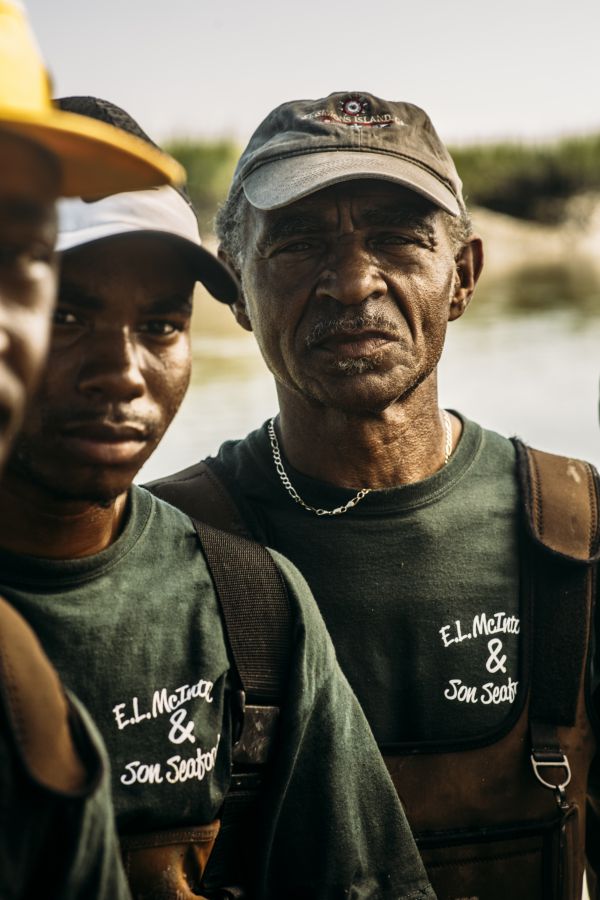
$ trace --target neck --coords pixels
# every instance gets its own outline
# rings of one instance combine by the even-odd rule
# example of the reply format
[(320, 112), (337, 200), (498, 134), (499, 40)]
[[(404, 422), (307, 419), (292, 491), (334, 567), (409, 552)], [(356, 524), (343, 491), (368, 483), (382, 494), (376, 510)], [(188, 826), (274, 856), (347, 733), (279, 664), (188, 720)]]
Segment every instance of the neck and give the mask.
[(10, 474), (0, 486), (0, 506), (2, 513), (0, 520), (0, 547), (11, 552), (52, 559), (74, 559), (95, 554), (105, 549), (116, 540), (122, 527), (126, 508), (127, 493), (121, 495), (104, 507), (95, 503), (56, 498)]
[[(425, 382), (407, 398), (392, 404), (380, 412), (350, 412), (311, 404), (304, 398), (283, 389), (279, 390), (280, 409), (279, 426), (283, 452), (293, 467), (306, 475), (341, 487), (383, 489), (419, 481), (431, 475), (444, 466), (445, 446), (445, 428), (437, 397), (437, 385)], [(461, 433), (461, 421), (451, 415), (453, 448)]]

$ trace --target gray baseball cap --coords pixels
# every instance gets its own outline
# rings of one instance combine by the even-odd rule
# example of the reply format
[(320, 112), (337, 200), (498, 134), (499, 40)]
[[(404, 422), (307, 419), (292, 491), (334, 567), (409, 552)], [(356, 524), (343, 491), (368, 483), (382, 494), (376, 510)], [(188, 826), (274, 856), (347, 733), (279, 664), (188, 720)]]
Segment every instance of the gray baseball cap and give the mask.
[(436, 132), (427, 114), (421, 108), (409, 103), (383, 100), (371, 94), (358, 92), (338, 92), (318, 100), (299, 100), (286, 103), (273, 110), (257, 128), (238, 162), (232, 185), (232, 192), (242, 187), (251, 206), (264, 210), (281, 208), (314, 192), (343, 181), (370, 178), (392, 182), (415, 191), (456, 217), (464, 205), (461, 182), (450, 154)]

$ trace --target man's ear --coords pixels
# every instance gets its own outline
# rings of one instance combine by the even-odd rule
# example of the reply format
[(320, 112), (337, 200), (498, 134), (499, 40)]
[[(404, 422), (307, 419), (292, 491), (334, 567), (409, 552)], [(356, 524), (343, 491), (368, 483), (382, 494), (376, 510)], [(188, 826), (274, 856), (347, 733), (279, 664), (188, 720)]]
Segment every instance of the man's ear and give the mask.
[(230, 304), (230, 308), (236, 320), (241, 327), (248, 331), (253, 331), (242, 287), (241, 273), (239, 268), (224, 250), (219, 246), (218, 251), (218, 255), (221, 260), (226, 263), (236, 276), (240, 286), (238, 296), (234, 302)]
[(483, 267), (484, 257), (482, 239), (474, 234), (462, 247), (456, 259), (455, 285), (449, 313), (449, 322), (461, 317), (469, 304)]

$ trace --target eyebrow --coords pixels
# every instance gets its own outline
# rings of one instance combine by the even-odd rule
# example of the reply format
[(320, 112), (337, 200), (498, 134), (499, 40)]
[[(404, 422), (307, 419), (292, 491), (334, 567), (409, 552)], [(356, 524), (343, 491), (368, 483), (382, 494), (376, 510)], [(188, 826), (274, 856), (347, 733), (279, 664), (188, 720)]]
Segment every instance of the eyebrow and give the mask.
[[(382, 209), (378, 207), (362, 211), (361, 217), (367, 225), (379, 227), (400, 227), (409, 228), (431, 246), (436, 245), (435, 230), (430, 220), (431, 212), (421, 213), (410, 209), (386, 208)], [(259, 245), (261, 249), (267, 249), (279, 241), (291, 236), (314, 234), (322, 230), (326, 223), (322, 217), (311, 215), (304, 214), (298, 215), (283, 216), (270, 226), (261, 240)]]
[(321, 230), (324, 226), (324, 219), (320, 217), (308, 215), (295, 215), (283, 216), (272, 223), (260, 241), (261, 248), (268, 248), (278, 241), (294, 235), (305, 234), (314, 234)]
[(8, 197), (0, 200), (0, 217), (13, 225), (40, 225), (44, 226), (54, 221), (55, 217), (55, 213), (53, 204), (44, 204), (22, 198), (14, 197)]
[(182, 294), (175, 294), (170, 296), (160, 297), (151, 301), (143, 307), (142, 312), (154, 314), (166, 314), (180, 312), (191, 314), (193, 307), (193, 295), (186, 296)]
[[(100, 311), (105, 305), (101, 298), (87, 292), (81, 286), (66, 280), (61, 282), (58, 298), (59, 302), (65, 303), (83, 309), (94, 311)], [(140, 312), (144, 314), (166, 314), (180, 312), (191, 315), (193, 307), (193, 295), (174, 294), (167, 296), (159, 297), (150, 301), (141, 308)]]
[(77, 307), (94, 311), (98, 311), (102, 309), (104, 304), (99, 298), (87, 292), (77, 284), (65, 280), (61, 280), (58, 293), (58, 301), (72, 305)]
[(367, 224), (382, 227), (402, 227), (410, 229), (430, 243), (435, 244), (435, 231), (430, 219), (430, 213), (423, 214), (409, 209), (388, 209), (374, 208), (363, 211), (363, 218)]

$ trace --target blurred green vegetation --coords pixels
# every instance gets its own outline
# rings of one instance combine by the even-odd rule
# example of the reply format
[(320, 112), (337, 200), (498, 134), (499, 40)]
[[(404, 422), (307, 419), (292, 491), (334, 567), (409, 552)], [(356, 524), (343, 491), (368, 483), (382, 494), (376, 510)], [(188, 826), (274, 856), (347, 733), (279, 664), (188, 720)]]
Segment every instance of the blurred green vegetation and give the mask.
[(451, 148), (451, 151), (464, 184), (464, 193), (467, 204), (481, 206), (519, 218), (552, 224), (561, 222), (565, 212), (565, 201), (579, 193), (600, 190), (600, 134), (568, 138), (545, 144), (500, 143)]
[[(481, 206), (519, 218), (551, 224), (560, 222), (564, 218), (566, 201), (574, 195), (588, 191), (600, 191), (600, 133), (581, 137), (572, 137), (542, 144), (531, 144), (506, 142), (454, 147), (451, 151), (464, 184), (465, 199), (470, 206)], [(198, 213), (201, 232), (208, 235), (212, 230), (212, 222), (218, 206), (225, 197), (241, 147), (230, 139), (207, 141), (180, 139), (171, 142), (167, 148), (184, 166), (188, 173), (188, 189)]]
[(226, 197), (236, 164), (242, 149), (236, 142), (228, 139), (222, 139), (214, 141), (206, 141), (186, 139), (175, 139), (164, 148), (170, 153), (185, 167), (188, 177), (187, 187), (198, 216), (200, 231), (203, 237), (212, 233), (214, 216), (219, 205)]
[(477, 290), (476, 302), (469, 308), (467, 321), (478, 322), (482, 320), (494, 321), (507, 314), (514, 316), (535, 316), (545, 313), (567, 314), (574, 327), (600, 317), (600, 281), (597, 267), (585, 259), (559, 259), (549, 263), (530, 263), (508, 269), (499, 276), (481, 282)]

